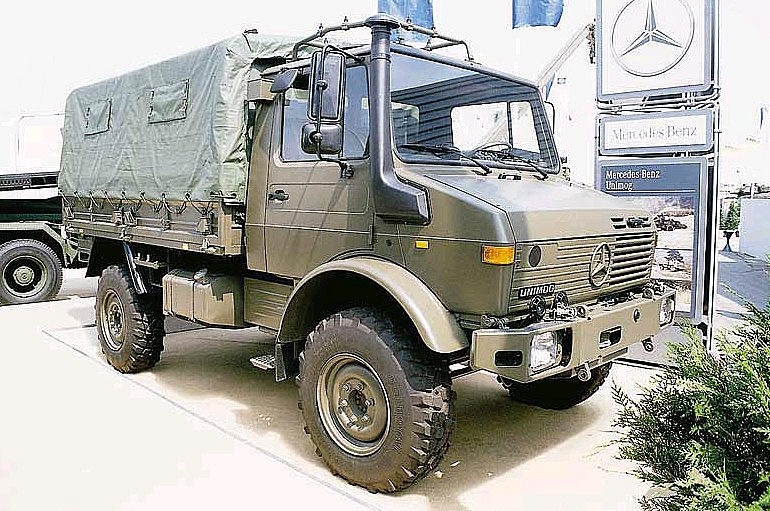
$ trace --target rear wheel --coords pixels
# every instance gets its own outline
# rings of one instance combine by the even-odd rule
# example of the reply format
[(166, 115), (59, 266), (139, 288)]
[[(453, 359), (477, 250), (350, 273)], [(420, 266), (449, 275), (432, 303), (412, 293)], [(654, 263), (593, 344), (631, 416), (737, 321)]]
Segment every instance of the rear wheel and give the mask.
[(58, 293), (62, 284), (63, 273), (61, 260), (49, 246), (37, 240), (29, 239), (21, 239), (7, 242), (0, 246), (0, 303), (13, 304), (29, 303), (53, 299)]
[(102, 350), (109, 364), (119, 371), (125, 373), (134, 373), (153, 367), (159, 360), (163, 349), (164, 327), (160, 298), (157, 293), (137, 294), (128, 270), (124, 267), (110, 266), (103, 271), (98, 284), (96, 299), (96, 323), (98, 336)]
[(309, 336), (300, 360), (299, 387), (299, 404), (307, 431), (317, 448), (317, 452), (334, 473), (352, 483), (376, 492), (393, 492), (407, 487), (434, 469), (447, 451), (455, 422), (454, 399), (447, 363), (425, 348), (410, 328), (377, 310), (362, 308), (353, 308), (333, 315), (321, 322)]
[(597, 392), (608, 376), (611, 368), (611, 362), (593, 369), (590, 380), (583, 382), (576, 378), (550, 378), (526, 384), (521, 384), (505, 378), (500, 379), (503, 387), (507, 389), (511, 398), (516, 401), (543, 408), (561, 410), (570, 408), (584, 401)]

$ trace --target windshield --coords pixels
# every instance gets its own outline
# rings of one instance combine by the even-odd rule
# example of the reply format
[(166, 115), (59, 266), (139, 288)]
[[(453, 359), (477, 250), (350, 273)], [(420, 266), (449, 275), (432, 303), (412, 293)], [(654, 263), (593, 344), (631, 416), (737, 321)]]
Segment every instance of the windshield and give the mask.
[(391, 87), (392, 117), (395, 145), (400, 157), (405, 160), (435, 163), (454, 163), (469, 165), (468, 156), (482, 162), (484, 166), (521, 166), (523, 170), (534, 168), (540, 172), (557, 173), (559, 163), (540, 95), (534, 87), (474, 71), (402, 54), (394, 53), (392, 57)]

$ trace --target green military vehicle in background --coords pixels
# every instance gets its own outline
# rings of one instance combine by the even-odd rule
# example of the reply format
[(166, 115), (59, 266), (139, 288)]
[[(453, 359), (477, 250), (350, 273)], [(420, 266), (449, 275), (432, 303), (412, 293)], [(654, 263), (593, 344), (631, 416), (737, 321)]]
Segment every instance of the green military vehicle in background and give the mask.
[(63, 278), (63, 267), (71, 266), (76, 262), (77, 253), (72, 241), (65, 238), (61, 225), (62, 205), (57, 186), (57, 172), (28, 172), (24, 173), (0, 175), (0, 305), (28, 303), (52, 299), (59, 293)]
[[(546, 408), (566, 409), (590, 397), (606, 379), (612, 360), (625, 354), (632, 343), (646, 342), (673, 321), (674, 293), (650, 282), (656, 231), (649, 212), (564, 179), (544, 103), (534, 84), (476, 64), (436, 53), (443, 47), (468, 48), (463, 41), (380, 14), (363, 21), (325, 28), (302, 40), (262, 36), (252, 31), (204, 49), (72, 92), (67, 102), (60, 183), (67, 234), (78, 240), (79, 260), (88, 265), (87, 276), (100, 275), (95, 307), (98, 336), (107, 361), (120, 372), (140, 372), (158, 363), (163, 349), (164, 314), (208, 325), (237, 328), (256, 326), (275, 335), (275, 354), (252, 358), (254, 366), (275, 371), (277, 381), (296, 376), (304, 427), (332, 472), (372, 491), (390, 492), (404, 488), (433, 470), (447, 451), (456, 420), (452, 379), (479, 369), (495, 374), (514, 399)], [(370, 29), (370, 45), (330, 44), (325, 36), (353, 29)], [(431, 37), (425, 50), (390, 42), (399, 27)]]

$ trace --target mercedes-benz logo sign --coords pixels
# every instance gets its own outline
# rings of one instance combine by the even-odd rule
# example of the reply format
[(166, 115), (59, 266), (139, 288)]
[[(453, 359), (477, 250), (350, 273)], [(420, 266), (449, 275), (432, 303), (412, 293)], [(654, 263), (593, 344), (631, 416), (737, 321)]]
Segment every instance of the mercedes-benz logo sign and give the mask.
[(627, 4), (620, 10), (612, 25), (611, 44), (612, 54), (619, 65), (628, 73), (642, 77), (651, 77), (665, 73), (678, 64), (687, 53), (693, 40), (695, 25), (694, 17), (687, 0), (629, 0)]
[(601, 287), (607, 280), (610, 274), (611, 254), (610, 246), (606, 243), (603, 243), (597, 246), (592, 255), (589, 267), (589, 281), (593, 287)]

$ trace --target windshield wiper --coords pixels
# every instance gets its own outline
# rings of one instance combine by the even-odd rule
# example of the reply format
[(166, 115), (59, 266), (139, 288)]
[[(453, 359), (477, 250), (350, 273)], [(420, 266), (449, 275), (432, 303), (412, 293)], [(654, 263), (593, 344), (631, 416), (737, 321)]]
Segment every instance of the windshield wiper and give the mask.
[[(492, 156), (498, 161), (511, 160), (518, 163), (523, 163), (528, 167), (539, 173), (543, 180), (547, 179), (550, 175), (535, 161), (515, 154), (511, 145), (508, 142), (502, 141), (500, 142), (488, 143), (471, 150), (468, 157), (476, 157), (477, 154), (488, 154)], [(503, 149), (493, 149), (500, 146)]]
[(481, 171), (471, 169), (476, 173), (483, 176), (486, 176), (492, 173), (492, 170), (485, 164), (476, 158), (467, 154), (458, 148), (450, 145), (434, 145), (414, 143), (399, 144), (396, 148), (420, 152), (428, 152), (436, 155), (451, 154), (467, 159), (483, 170)]

